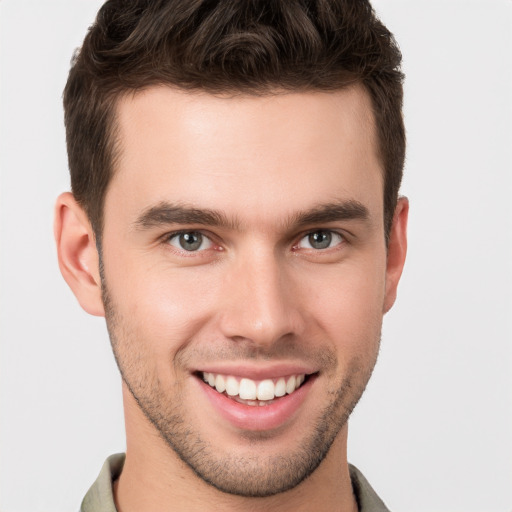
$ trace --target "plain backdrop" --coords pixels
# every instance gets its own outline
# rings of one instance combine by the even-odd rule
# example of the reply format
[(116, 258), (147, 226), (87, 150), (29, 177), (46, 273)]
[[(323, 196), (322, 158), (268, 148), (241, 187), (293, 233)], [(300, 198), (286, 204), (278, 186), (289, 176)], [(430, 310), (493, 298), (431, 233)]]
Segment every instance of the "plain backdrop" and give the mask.
[[(381, 355), (371, 383), (350, 421), (349, 459), (358, 466), (394, 512), (430, 512), (437, 511), (492, 512), (512, 510), (512, 2), (508, 0), (378, 0), (374, 4), (380, 16), (396, 36), (404, 55), (408, 155), (402, 192), (410, 197), (409, 253), (397, 303), (385, 319)], [(62, 279), (57, 266), (52, 231), (53, 204), (58, 193), (69, 188), (61, 99), (72, 52), (80, 43), (100, 4), (99, 0), (1, 0), (0, 5), (0, 170), (0, 511), (5, 512), (61, 512), (76, 510), (108, 454), (125, 450), (120, 381), (111, 352), (103, 319), (85, 315)]]

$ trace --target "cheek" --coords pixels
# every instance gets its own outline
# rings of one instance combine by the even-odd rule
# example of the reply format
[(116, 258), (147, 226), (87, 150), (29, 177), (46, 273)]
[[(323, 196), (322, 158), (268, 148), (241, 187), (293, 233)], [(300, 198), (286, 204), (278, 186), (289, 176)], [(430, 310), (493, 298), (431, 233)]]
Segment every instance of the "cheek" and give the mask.
[(138, 265), (136, 260), (132, 258), (130, 262), (119, 262), (118, 268), (125, 268), (123, 273), (131, 277), (126, 279), (114, 269), (107, 279), (117, 308), (139, 344), (144, 344), (147, 352), (151, 351), (156, 359), (168, 358), (190, 341), (194, 334), (205, 321), (211, 311), (212, 298), (205, 287), (206, 281), (201, 275), (188, 269), (175, 269)]
[[(309, 304), (306, 308), (319, 325), (321, 331), (326, 332), (337, 350), (341, 349), (344, 353), (362, 356), (377, 349), (379, 340), (382, 321), (382, 308), (384, 299), (385, 281), (384, 265), (376, 266), (374, 261), (373, 265), (347, 265), (333, 269), (326, 269), (325, 274), (321, 280), (319, 275), (309, 283)], [(324, 284), (322, 288), (318, 286), (320, 281)]]
[[(148, 264), (145, 254), (131, 255), (112, 254), (110, 259), (105, 258), (105, 273), (114, 304), (126, 327), (123, 338), (130, 338), (147, 360), (151, 358), (157, 366), (167, 367), (179, 351), (195, 341), (221, 334), (216, 323), (219, 304), (223, 304), (227, 267), (211, 265), (185, 268), (174, 268), (164, 263)], [(354, 258), (339, 265), (319, 265), (312, 268), (295, 267), (287, 272), (287, 283), (293, 292), (284, 294), (289, 302), (288, 307), (296, 308), (306, 323), (307, 338), (320, 345), (330, 344), (332, 349), (344, 358), (367, 356), (378, 348), (381, 326), (385, 284), (385, 256), (372, 254), (365, 257)]]

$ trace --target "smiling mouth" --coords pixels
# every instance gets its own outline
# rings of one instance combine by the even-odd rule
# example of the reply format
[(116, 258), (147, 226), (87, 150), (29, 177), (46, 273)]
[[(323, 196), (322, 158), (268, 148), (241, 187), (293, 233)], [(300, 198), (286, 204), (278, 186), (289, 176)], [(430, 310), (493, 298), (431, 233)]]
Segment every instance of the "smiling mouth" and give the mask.
[(198, 372), (199, 377), (212, 388), (239, 403), (251, 406), (266, 406), (270, 405), (280, 398), (292, 394), (304, 384), (308, 379), (309, 375), (305, 374), (299, 374), (273, 379), (266, 379), (259, 381), (227, 375), (205, 372)]

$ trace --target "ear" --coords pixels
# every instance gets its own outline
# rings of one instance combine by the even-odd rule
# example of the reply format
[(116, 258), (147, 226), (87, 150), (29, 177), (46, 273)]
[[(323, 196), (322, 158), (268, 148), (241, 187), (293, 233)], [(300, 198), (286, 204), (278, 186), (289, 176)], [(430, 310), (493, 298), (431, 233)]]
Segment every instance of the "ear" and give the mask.
[(65, 192), (58, 197), (55, 207), (54, 232), (57, 248), (59, 267), (64, 278), (85, 311), (95, 316), (104, 316), (99, 267), (99, 257), (96, 245), (94, 232), (85, 212), (76, 201), (71, 193)]
[(405, 261), (407, 249), (407, 225), (409, 209), (409, 203), (407, 198), (401, 197), (398, 201), (395, 211), (389, 238), (386, 271), (386, 285), (384, 305), (384, 313), (388, 312), (393, 305), (396, 299), (398, 284), (401, 276)]

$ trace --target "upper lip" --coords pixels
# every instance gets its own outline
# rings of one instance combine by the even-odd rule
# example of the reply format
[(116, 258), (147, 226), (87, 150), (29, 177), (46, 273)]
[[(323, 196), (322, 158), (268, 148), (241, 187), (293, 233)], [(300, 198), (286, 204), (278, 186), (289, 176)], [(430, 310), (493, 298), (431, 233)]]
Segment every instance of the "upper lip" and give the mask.
[(293, 375), (308, 374), (316, 373), (319, 369), (300, 363), (270, 363), (258, 365), (243, 363), (223, 363), (219, 364), (206, 364), (197, 368), (195, 372), (202, 372), (232, 376), (254, 380), (276, 379)]

